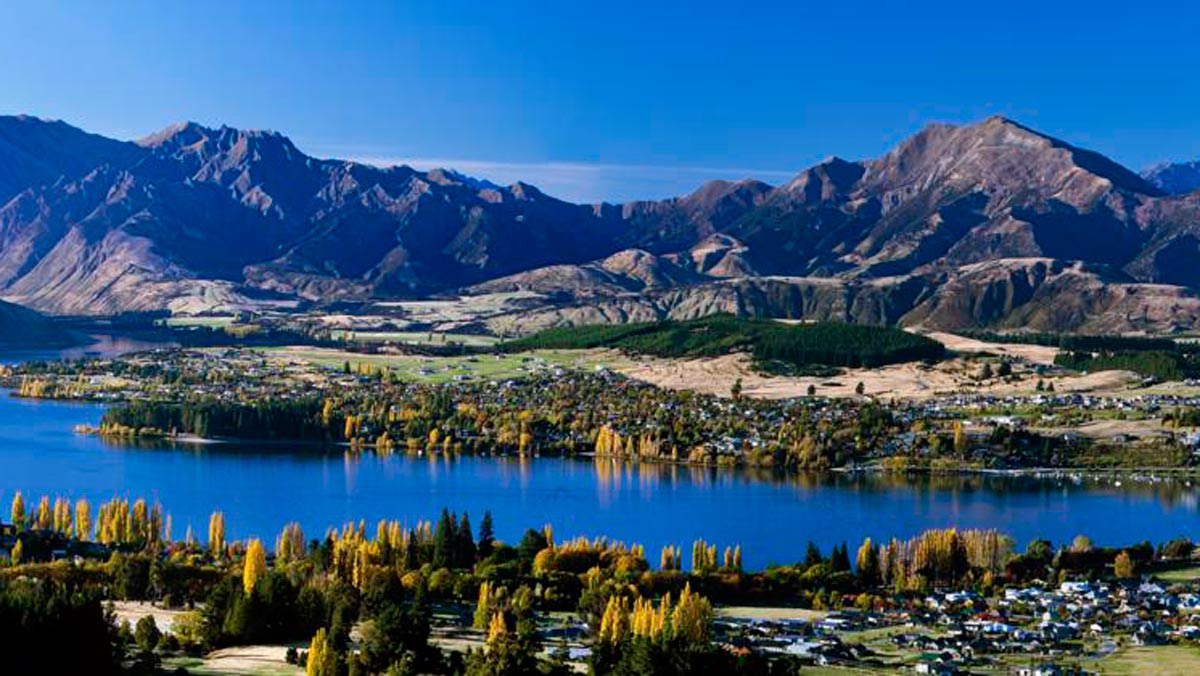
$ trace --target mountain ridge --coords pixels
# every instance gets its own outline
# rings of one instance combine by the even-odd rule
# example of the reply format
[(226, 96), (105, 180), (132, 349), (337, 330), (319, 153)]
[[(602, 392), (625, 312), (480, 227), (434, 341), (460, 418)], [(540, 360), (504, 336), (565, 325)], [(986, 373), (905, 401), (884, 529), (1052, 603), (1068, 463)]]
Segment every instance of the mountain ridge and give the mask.
[[(502, 187), (448, 170), (420, 171), (404, 165), (382, 168), (344, 160), (311, 158), (279, 132), (176, 123), (133, 142), (107, 140), (59, 122), (0, 117), (0, 188), (13, 192), (0, 207), (0, 296), (51, 313), (90, 314), (163, 309), (186, 313), (276, 303), (306, 303), (421, 297), (464, 289), (468, 294), (517, 289), (538, 292), (561, 304), (629, 304), (629, 295), (727, 295), (712, 284), (777, 277), (811, 280), (798, 289), (852, 288), (872, 280), (893, 280), (905, 304), (847, 312), (850, 321), (995, 327), (1018, 317), (1034, 317), (1076, 278), (1116, 289), (1118, 284), (1178, 286), (1178, 294), (1142, 293), (1186, 306), (1200, 283), (1200, 199), (1110, 160), (1005, 118), (992, 117), (971, 125), (929, 124), (878, 158), (850, 162), (833, 156), (777, 186), (753, 180), (709, 181), (684, 196), (619, 204), (575, 204), (554, 198), (524, 181)], [(942, 286), (967, 299), (999, 279), (980, 277), (979, 264), (1043, 259), (1057, 274), (1035, 273), (1025, 263), (1000, 265), (1025, 270), (1008, 290), (1024, 303), (999, 302), (997, 311), (961, 311)], [(1060, 324), (1081, 327), (1116, 309), (1097, 300)], [(1197, 325), (1165, 311), (1138, 331), (1181, 330)], [(743, 311), (773, 312), (770, 306), (741, 300)], [(1048, 285), (1044, 293), (1016, 293), (1017, 287)]]

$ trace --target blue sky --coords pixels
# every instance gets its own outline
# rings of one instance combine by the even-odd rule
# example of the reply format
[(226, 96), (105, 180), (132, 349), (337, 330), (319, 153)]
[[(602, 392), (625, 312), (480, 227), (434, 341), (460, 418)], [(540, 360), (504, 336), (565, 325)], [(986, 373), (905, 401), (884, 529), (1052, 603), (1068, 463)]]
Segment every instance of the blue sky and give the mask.
[(1200, 7), (1192, 3), (1020, 2), (651, 2), (270, 2), (180, 2), (12, 2), (0, 24), (0, 111), (59, 118), (98, 133), (133, 139), (178, 120), (282, 130), (309, 154), (447, 166), (504, 183), (521, 177), (556, 195), (578, 200), (649, 198), (685, 192), (706, 179), (755, 176), (774, 183), (829, 155), (873, 157), (930, 121), (970, 122), (998, 112), (1137, 168), (1160, 160), (1200, 158)]

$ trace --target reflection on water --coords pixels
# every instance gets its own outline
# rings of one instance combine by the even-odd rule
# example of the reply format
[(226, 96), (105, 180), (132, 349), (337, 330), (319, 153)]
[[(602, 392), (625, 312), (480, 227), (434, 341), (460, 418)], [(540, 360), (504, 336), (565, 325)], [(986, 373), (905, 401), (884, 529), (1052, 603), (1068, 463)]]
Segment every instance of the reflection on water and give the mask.
[(135, 352), (164, 347), (178, 347), (176, 343), (151, 342), (132, 339), (125, 336), (105, 334), (89, 334), (90, 342), (85, 345), (59, 349), (8, 350), (0, 354), (0, 364), (13, 364), (26, 361), (37, 360), (77, 359), (88, 357), (110, 358)]
[(597, 457), (592, 461), (600, 489), (618, 493), (634, 484), (643, 489), (674, 484), (682, 480), (701, 488), (720, 489), (768, 482), (800, 492), (827, 490), (877, 492), (942, 492), (954, 494), (983, 494), (999, 500), (1006, 494), (1056, 495), (1068, 490), (1115, 495), (1135, 495), (1153, 497), (1166, 508), (1180, 508), (1195, 511), (1198, 504), (1197, 490), (1191, 477), (1135, 473), (1118, 475), (1070, 471), (1027, 473), (884, 473), (871, 471), (791, 473), (759, 468), (731, 470), (723, 468), (641, 463), (624, 460)]
[(1064, 543), (1081, 532), (1106, 545), (1197, 535), (1197, 489), (1188, 481), (1144, 477), (1100, 478), (1066, 474), (1047, 477), (984, 475), (812, 474), (782, 475), (769, 471), (743, 471), (585, 459), (379, 455), (329, 448), (266, 444), (154, 444), (140, 447), (71, 433), (75, 423), (98, 423), (101, 406), (0, 398), (0, 499), (5, 501), (16, 491), (104, 500), (116, 495), (160, 499), (181, 534), (189, 525), (201, 533), (213, 508), (226, 512), (231, 537), (259, 536), (271, 540), (286, 523), (297, 519), (311, 538), (347, 520), (393, 518), (409, 523), (434, 518), (443, 506), (479, 517), (486, 508), (492, 510), (500, 538), (515, 542), (525, 528), (552, 522), (560, 536), (601, 535), (645, 545), (652, 556), (667, 543), (687, 548), (698, 536), (720, 545), (741, 543), (749, 566), (800, 558), (809, 539), (828, 549), (832, 544), (872, 538), (907, 537), (931, 527), (999, 528), (1022, 542), (1041, 537)]

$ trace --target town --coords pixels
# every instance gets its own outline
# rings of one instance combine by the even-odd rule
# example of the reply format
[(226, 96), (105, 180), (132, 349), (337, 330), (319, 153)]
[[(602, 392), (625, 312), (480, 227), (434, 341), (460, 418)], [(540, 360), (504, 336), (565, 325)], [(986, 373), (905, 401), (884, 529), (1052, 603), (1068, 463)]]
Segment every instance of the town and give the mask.
[(23, 397), (98, 401), (113, 404), (96, 434), (150, 438), (268, 439), (344, 445), (381, 452), (444, 452), (537, 455), (602, 455), (646, 461), (800, 470), (811, 469), (925, 471), (1082, 469), (1116, 471), (1187, 472), (1200, 462), (1200, 390), (1146, 386), (1115, 393), (1054, 390), (1051, 372), (1000, 364), (998, 377), (1039, 384), (1023, 392), (962, 392), (907, 399), (859, 395), (832, 398), (815, 391), (787, 398), (765, 399), (732, 392), (716, 395), (659, 387), (625, 375), (598, 358), (561, 350), (481, 354), (462, 357), (379, 356), (357, 357), (354, 353), (322, 352), (318, 360), (286, 349), (212, 348), (155, 350), (122, 357), (27, 363), (0, 368), (0, 383)]
[[(41, 598), (50, 579), (73, 586), (82, 593), (57, 602), (82, 632), (112, 633), (117, 659), (138, 668), (215, 669), (240, 646), (259, 645), (282, 667), (328, 659), (333, 674), (406, 662), (423, 673), (506, 673), (604, 671), (631, 659), (673, 660), (690, 673), (803, 673), (810, 669), (911, 670), (915, 673), (1095, 673), (1177, 661), (1193, 665), (1200, 638), (1200, 551), (1189, 539), (1116, 548), (1096, 547), (1082, 534), (1069, 543), (1033, 542), (1017, 554), (1009, 537), (995, 531), (930, 530), (908, 540), (865, 540), (853, 553), (845, 543), (826, 554), (810, 543), (802, 561), (758, 571), (742, 570), (741, 547), (696, 541), (687, 562), (678, 547), (665, 547), (655, 568), (642, 548), (598, 538), (557, 540), (551, 526), (528, 530), (518, 543), (497, 541), (489, 512), (474, 530), (466, 516), (443, 511), (440, 519), (406, 528), (397, 522), (347, 524), (310, 541), (296, 523), (284, 527), (270, 552), (259, 540), (227, 541), (225, 514), (213, 512), (205, 541), (191, 533), (173, 540), (170, 515), (157, 503), (119, 498), (98, 506), (45, 496), (35, 501), (17, 493), (0, 532), (0, 588)], [(75, 658), (96, 660), (86, 649)], [(502, 659), (527, 666), (505, 668)]]

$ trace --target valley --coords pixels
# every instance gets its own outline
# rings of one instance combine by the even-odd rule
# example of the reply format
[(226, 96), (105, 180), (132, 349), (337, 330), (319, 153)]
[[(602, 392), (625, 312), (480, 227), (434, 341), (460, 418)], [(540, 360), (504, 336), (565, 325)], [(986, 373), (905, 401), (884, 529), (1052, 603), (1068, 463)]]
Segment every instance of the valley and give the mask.
[(1197, 121), (1200, 5), (1049, 3), (600, 2), (61, 1), (6, 3), (0, 29), (0, 198), (0, 676), (884, 676), (1200, 675), (1200, 125)]

